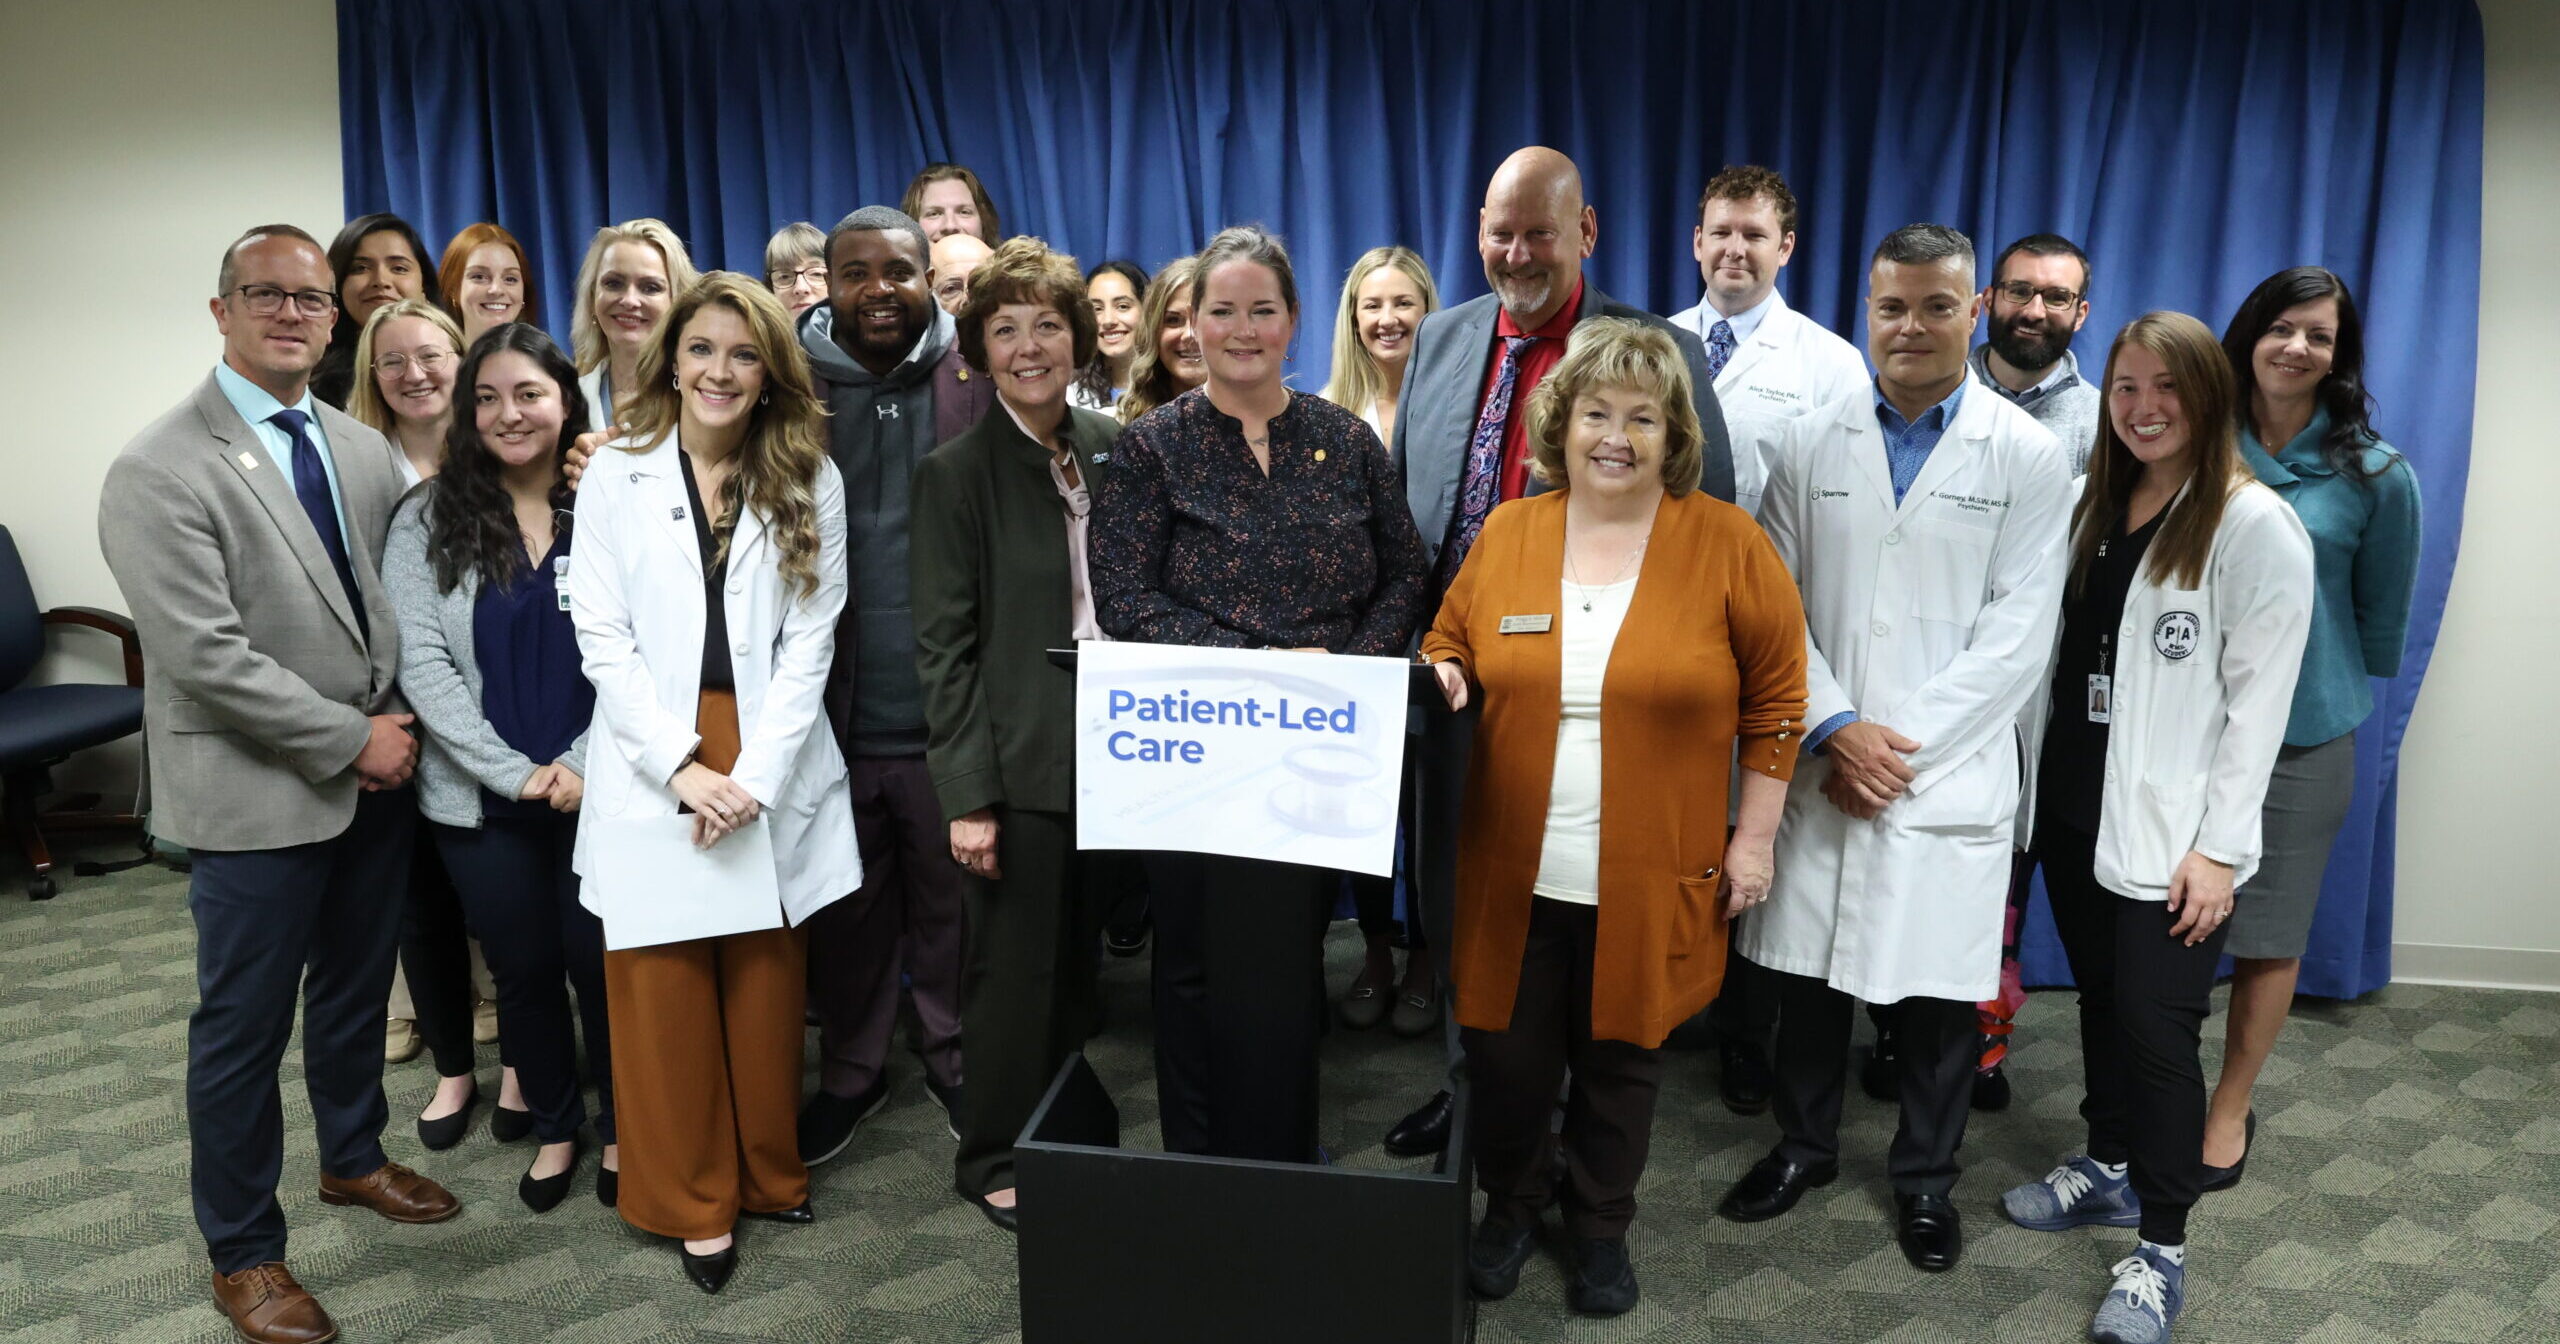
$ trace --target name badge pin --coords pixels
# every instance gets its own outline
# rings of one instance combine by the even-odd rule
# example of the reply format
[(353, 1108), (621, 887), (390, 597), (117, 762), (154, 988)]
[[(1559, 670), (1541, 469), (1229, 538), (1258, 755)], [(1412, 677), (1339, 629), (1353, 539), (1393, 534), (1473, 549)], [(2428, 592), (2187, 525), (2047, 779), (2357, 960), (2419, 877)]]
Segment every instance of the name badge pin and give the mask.
[(1498, 632), (1503, 635), (1522, 633), (1546, 633), (1552, 630), (1554, 617), (1552, 613), (1506, 615), (1499, 620)]
[(252, 471), (256, 469), (258, 465), (256, 458), (252, 453), (244, 451), (239, 454), (237, 459), (243, 469)]

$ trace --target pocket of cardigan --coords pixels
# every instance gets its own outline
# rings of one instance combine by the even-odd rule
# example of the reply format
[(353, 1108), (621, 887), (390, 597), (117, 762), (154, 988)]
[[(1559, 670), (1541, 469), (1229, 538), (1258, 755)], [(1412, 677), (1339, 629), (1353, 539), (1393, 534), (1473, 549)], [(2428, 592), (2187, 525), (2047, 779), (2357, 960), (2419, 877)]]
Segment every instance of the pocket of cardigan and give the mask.
[(1720, 868), (1711, 866), (1702, 877), (1681, 876), (1677, 880), (1678, 900), (1671, 923), (1669, 956), (1675, 960), (1692, 955), (1706, 941), (1705, 935), (1717, 917), (1723, 878)]

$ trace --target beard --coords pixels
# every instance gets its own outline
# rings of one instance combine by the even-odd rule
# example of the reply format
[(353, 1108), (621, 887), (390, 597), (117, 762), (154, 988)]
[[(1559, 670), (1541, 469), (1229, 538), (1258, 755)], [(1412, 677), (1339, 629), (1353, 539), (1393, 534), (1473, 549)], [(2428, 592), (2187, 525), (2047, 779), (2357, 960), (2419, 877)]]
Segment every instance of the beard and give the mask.
[(1552, 268), (1525, 272), (1488, 273), (1488, 280), (1502, 307), (1517, 320), (1523, 320), (1544, 310), (1553, 299), (1556, 278)]
[(2068, 351), (2076, 331), (2062, 327), (2048, 319), (2040, 330), (2023, 332), (2019, 330), (2019, 319), (1993, 316), (1990, 321), (1989, 346), (2007, 363), (2017, 369), (2035, 371), (2050, 368)]

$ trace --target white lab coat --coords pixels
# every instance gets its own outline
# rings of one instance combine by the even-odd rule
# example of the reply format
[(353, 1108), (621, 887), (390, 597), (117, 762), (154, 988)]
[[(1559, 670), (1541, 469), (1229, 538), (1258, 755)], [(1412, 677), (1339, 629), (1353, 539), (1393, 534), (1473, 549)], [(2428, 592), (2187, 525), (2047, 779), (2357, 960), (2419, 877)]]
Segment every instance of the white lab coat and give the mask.
[(1830, 761), (1810, 754), (1795, 773), (1777, 840), (1772, 898), (1742, 922), (1740, 950), (1756, 964), (1818, 979), (1872, 1004), (1915, 996), (1974, 1002), (1996, 993), (2014, 824), (2021, 786), (2018, 721), (2052, 655), (2063, 577), (2069, 465), (2055, 438), (2024, 412), (1976, 382), (1898, 508), (1869, 389), (1788, 422), (1765, 498), (1761, 521), (1801, 587), (1810, 635), (1808, 726), (1848, 711), (1918, 741), (1910, 787), (1874, 821), (1853, 820), (1820, 795)]
[[(705, 628), (704, 573), (673, 433), (637, 454), (612, 445), (597, 452), (582, 480), (576, 503), (576, 546), (568, 586), (585, 672), (596, 690), (582, 818), (674, 816), (681, 804), (668, 782), (700, 741), (694, 730)], [(845, 499), (838, 469), (822, 460), (816, 490), (819, 539), (818, 586), (804, 597), (784, 585), (778, 549), (751, 508), (740, 518), (731, 541), (724, 606), (741, 731), (741, 753), (730, 777), (766, 809), (784, 914), (793, 926), (861, 884), (861, 869), (845, 766), (821, 702), (847, 587)], [(581, 826), (573, 856), (575, 871), (589, 876), (589, 829)], [(592, 876), (582, 887), (583, 903), (602, 909)]]
[[(2254, 479), (2233, 492), (2215, 535), (2202, 589), (2164, 589), (2150, 578), (2147, 563), (2130, 589), (2116, 640), (2103, 792), (2094, 877), (2107, 890), (2135, 900), (2165, 901), (2174, 870), (2190, 850), (2234, 868), (2234, 887), (2246, 886), (2262, 859), (2261, 818), (2265, 795), (2287, 724), (2313, 609), (2315, 572), (2313, 544), (2293, 508)], [(2035, 770), (2044, 730), (2055, 707), (2049, 694), (2038, 694), (2026, 715), (2029, 792), (2020, 812), (2019, 844), (2032, 838)], [(2076, 699), (2061, 712), (2087, 712)], [(2039, 684), (2051, 686), (2054, 659)]]
[[(1732, 441), (1737, 505), (1757, 516), (1768, 476), (1770, 456), (1777, 450), (1784, 423), (1868, 387), (1870, 378), (1863, 357), (1851, 343), (1792, 308), (1773, 290), (1770, 307), (1748, 340), (1739, 345), (1713, 384)], [(1693, 332), (1703, 343), (1721, 316), (1704, 301), (1668, 319), (1675, 325)]]

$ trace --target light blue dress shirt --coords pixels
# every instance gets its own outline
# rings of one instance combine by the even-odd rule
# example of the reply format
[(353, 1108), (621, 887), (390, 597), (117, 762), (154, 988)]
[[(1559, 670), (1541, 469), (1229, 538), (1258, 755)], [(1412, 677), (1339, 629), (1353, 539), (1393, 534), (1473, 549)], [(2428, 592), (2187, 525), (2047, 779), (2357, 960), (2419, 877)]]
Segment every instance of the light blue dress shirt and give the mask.
[[(259, 438), (290, 490), (294, 483), (293, 439), (283, 426), (272, 422), (271, 417), (287, 407), (271, 394), (231, 368), (227, 363), (217, 363), (215, 377), (220, 390)], [(317, 403), (307, 389), (293, 408), (308, 418), (304, 434), (318, 447), (342, 534), (346, 536), (346, 517), (342, 492), (331, 449), (317, 413)]]
[(2257, 477), (2286, 500), (2309, 532), (2315, 551), (2315, 602), (2284, 741), (2293, 746), (2315, 746), (2349, 733), (2371, 714), (2374, 704), (2369, 678), (2397, 675), (2402, 657), (2420, 553), (2421, 513), (2417, 480), (2407, 461), (2387, 444), (2375, 439), (2361, 451), (2365, 480), (2332, 469), (2321, 448), (2332, 420), (2325, 409), (2272, 455), (2245, 424), (2241, 433), (2241, 454)]
[(1722, 316), (1713, 306), (1712, 302), (1702, 297), (1699, 335), (1703, 342), (1718, 321), (1724, 322), (1730, 329), (1737, 348), (1748, 343), (1777, 300), (1777, 292), (1774, 287), (1759, 303), (1739, 314), (1729, 317)]

